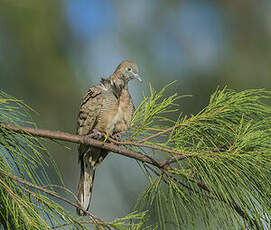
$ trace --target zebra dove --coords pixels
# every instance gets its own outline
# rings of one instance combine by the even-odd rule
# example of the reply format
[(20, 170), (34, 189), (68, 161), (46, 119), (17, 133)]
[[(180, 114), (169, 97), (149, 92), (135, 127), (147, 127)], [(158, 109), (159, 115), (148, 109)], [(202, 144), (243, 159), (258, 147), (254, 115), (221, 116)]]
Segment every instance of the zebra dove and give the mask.
[[(87, 92), (83, 99), (78, 117), (78, 126), (77, 131), (78, 135), (89, 135), (99, 140), (103, 140), (102, 134), (108, 136), (114, 136), (119, 137), (119, 133), (126, 131), (130, 128), (134, 107), (128, 89), (128, 84), (129, 80), (136, 79), (142, 82), (142, 81), (138, 74), (138, 69), (137, 65), (129, 61), (123, 61), (116, 69), (114, 73), (107, 79), (102, 78), (100, 83), (90, 88)], [(78, 149), (79, 155), (79, 160), (81, 164), (81, 168), (80, 179), (77, 191), (77, 197), (80, 205), (84, 210), (88, 210), (90, 203), (92, 192), (95, 170), (107, 155), (109, 151), (91, 146), (80, 144)], [(84, 215), (84, 211), (77, 209), (78, 215)]]

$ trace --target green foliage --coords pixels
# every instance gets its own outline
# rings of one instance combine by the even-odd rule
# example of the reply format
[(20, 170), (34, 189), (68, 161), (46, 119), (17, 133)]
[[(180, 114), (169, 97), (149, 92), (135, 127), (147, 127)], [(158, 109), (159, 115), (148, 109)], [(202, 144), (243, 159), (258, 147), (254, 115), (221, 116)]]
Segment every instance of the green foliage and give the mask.
[[(52, 194), (58, 194), (53, 190), (45, 189), (45, 186), (50, 187), (61, 187), (63, 184), (60, 174), (52, 158), (38, 138), (24, 134), (19, 134), (8, 130), (0, 125), (0, 220), (0, 229), (52, 229), (68, 229), (89, 229), (89, 225), (96, 225), (98, 229), (125, 229), (129, 228), (133, 230), (139, 229), (143, 225), (145, 218), (145, 212), (141, 213), (137, 212), (131, 214), (123, 218), (114, 221), (110, 223), (105, 223), (98, 218), (95, 219), (95, 224), (92, 217), (87, 220), (76, 217), (48, 195), (44, 190)], [(21, 101), (14, 98), (0, 91), (0, 122), (4, 122), (9, 124), (13, 124), (19, 127), (25, 125), (35, 126), (28, 112), (29, 108)], [(49, 168), (57, 173), (59, 181), (59, 186), (52, 186), (47, 173)], [(17, 176), (18, 180), (5, 175)], [(27, 181), (35, 186), (28, 186)], [(68, 190), (63, 187), (63, 191)], [(44, 188), (40, 191), (38, 188)]]
[(174, 121), (168, 118), (169, 113), (174, 113), (178, 111), (177, 106), (175, 103), (176, 100), (181, 98), (184, 96), (177, 96), (176, 93), (171, 96), (164, 98), (163, 94), (165, 91), (172, 83), (167, 85), (161, 90), (157, 94), (151, 86), (149, 87), (150, 91), (150, 96), (144, 96), (143, 100), (137, 108), (134, 114), (133, 120), (132, 121), (134, 124), (132, 131), (132, 135), (130, 136), (130, 140), (134, 140), (137, 136), (146, 136), (150, 134), (154, 131), (161, 131), (166, 126), (161, 126), (161, 122), (162, 123), (168, 126), (174, 124)]
[[(175, 122), (170, 120), (169, 125), (165, 125), (160, 121), (168, 121), (169, 112), (176, 113), (175, 101), (179, 98), (175, 94), (170, 97), (163, 97), (165, 87), (157, 94), (152, 88), (150, 96), (146, 97), (136, 111), (134, 119), (135, 124), (131, 134), (131, 139), (137, 141), (161, 131), (167, 130), (170, 126), (175, 127), (168, 132), (147, 140), (145, 144), (162, 147), (171, 150), (176, 150), (181, 154), (185, 154), (185, 159), (177, 160), (178, 155), (167, 151), (155, 151), (156, 158), (160, 158), (164, 156), (176, 158), (176, 162), (172, 165), (172, 169), (166, 172), (143, 164), (143, 168), (149, 181), (149, 185), (139, 198), (136, 207), (142, 210), (152, 210), (151, 216), (158, 219), (159, 229), (187, 229), (191, 228), (224, 229), (241, 229), (245, 228), (260, 229), (270, 228), (271, 180), (271, 107), (264, 103), (268, 98), (270, 101), (271, 92), (263, 89), (247, 90), (236, 92), (225, 88), (216, 90), (210, 98), (209, 104), (199, 114), (187, 116), (183, 115)], [(131, 148), (140, 150), (139, 146)], [(144, 147), (141, 151), (148, 152)]]
[[(211, 97), (208, 105), (196, 115), (183, 115), (175, 116), (178, 112), (177, 103), (181, 98), (175, 94), (168, 97), (164, 96), (168, 86), (156, 93), (150, 86), (150, 96), (146, 96), (135, 112), (133, 120), (134, 126), (130, 131), (127, 139), (144, 144), (135, 146), (131, 145), (126, 146), (159, 159), (170, 158), (175, 160), (166, 170), (150, 165), (139, 163), (148, 180), (148, 186), (140, 195), (136, 205), (137, 211), (108, 223), (103, 222), (97, 218), (99, 229), (129, 229), (133, 230), (146, 229), (266, 229), (270, 228), (271, 181), (271, 107), (263, 102), (271, 98), (271, 92), (261, 89), (236, 92), (225, 88), (216, 90)], [(93, 221), (76, 218), (44, 192), (31, 188), (26, 185), (0, 173), (0, 219), (2, 227), (6, 229), (47, 229), (51, 227), (59, 228), (86, 229)], [(53, 166), (59, 177), (61, 183), (61, 178), (46, 148), (40, 143), (38, 138), (23, 134), (14, 133), (0, 126), (0, 170), (28, 181), (35, 185), (43, 186), (50, 183), (47, 173), (47, 166)], [(24, 103), (1, 92), (0, 103), (0, 122), (4, 122), (17, 125), (34, 125), (28, 112), (29, 108)], [(175, 121), (169, 118), (172, 114), (179, 119)]]
[[(6, 229), (47, 229), (53, 225), (62, 223), (67, 220), (74, 221), (73, 216), (51, 199), (44, 194), (38, 191), (30, 191), (28, 187), (24, 186), (16, 181), (0, 175), (0, 213), (1, 217), (0, 225)], [(36, 185), (42, 185), (50, 183), (46, 170), (46, 167), (50, 165), (58, 174), (60, 183), (62, 183), (60, 175), (51, 157), (44, 146), (40, 142), (38, 138), (22, 134), (18, 134), (10, 131), (0, 126), (0, 169), (8, 174), (15, 175), (28, 181)], [(34, 125), (28, 112), (29, 108), (21, 101), (14, 98), (0, 91), (1, 100), (0, 101), (0, 121), (16, 125)]]

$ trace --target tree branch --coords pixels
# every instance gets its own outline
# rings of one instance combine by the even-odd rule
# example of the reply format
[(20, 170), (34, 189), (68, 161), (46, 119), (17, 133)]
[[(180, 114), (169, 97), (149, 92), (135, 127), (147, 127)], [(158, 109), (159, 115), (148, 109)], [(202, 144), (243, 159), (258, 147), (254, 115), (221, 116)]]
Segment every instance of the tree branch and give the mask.
[[(108, 224), (106, 223), (98, 217), (94, 215), (88, 211), (84, 210), (82, 207), (75, 203), (59, 195), (53, 191), (46, 189), (45, 188), (31, 183), (18, 177), (5, 172), (5, 171), (0, 170), (0, 175), (2, 175), (18, 182), (27, 186), (41, 191), (52, 196), (69, 204), (74, 207), (78, 208), (83, 211), (86, 215), (90, 217), (95, 224), (99, 227), (100, 224), (107, 226)], [(33, 196), (35, 196), (32, 192), (23, 187), (20, 187), (23, 189), (28, 193), (32, 195)], [(9, 192), (9, 193), (12, 197), (13, 199), (13, 195)], [(1, 183), (1, 179), (0, 181)]]
[[(108, 140), (113, 143), (119, 145), (127, 145), (143, 147), (149, 148), (157, 150), (166, 152), (175, 154), (181, 156), (183, 159), (187, 157), (191, 157), (193, 155), (189, 154), (186, 154), (179, 151), (163, 147), (159, 146), (157, 146), (149, 144), (142, 143), (141, 140), (133, 142), (127, 141), (117, 141), (109, 137), (108, 136)], [(150, 135), (149, 137), (151, 137)]]
[(169, 132), (170, 132), (176, 128), (178, 128), (182, 125), (176, 125), (167, 129), (156, 133), (145, 138), (141, 140), (137, 141), (137, 143), (143, 143), (150, 140), (151, 139), (165, 134)]
[[(105, 149), (115, 153), (147, 163), (151, 164), (159, 168), (163, 168), (167, 169), (169, 164), (162, 160), (156, 160), (151, 157), (138, 152), (120, 147), (116, 144), (110, 143), (105, 142), (96, 140), (88, 136), (81, 136), (59, 131), (54, 131), (42, 129), (27, 127), (21, 127), (9, 124), (4, 123), (0, 123), (0, 127), (1, 126), (6, 129), (17, 133), (35, 136), (52, 139), (57, 140), (66, 141), (74, 143), (83, 144), (89, 145)], [(184, 159), (193, 155), (189, 154), (182, 154), (178, 152), (178, 159)], [(141, 146), (155, 149), (155, 146), (150, 145), (146, 146)], [(137, 146), (139, 145), (136, 143), (131, 142), (128, 144)], [(121, 144), (123, 142), (115, 142)], [(160, 150), (163, 151), (162, 147)]]
[[(88, 136), (83, 136), (75, 135), (68, 133), (64, 132), (47, 130), (35, 128), (27, 127), (21, 127), (4, 123), (0, 123), (0, 126), (6, 129), (17, 133), (36, 136), (46, 138), (57, 140), (66, 141), (79, 144), (84, 144), (102, 148), (121, 155), (138, 160), (144, 163), (147, 163), (159, 168), (162, 172), (171, 169), (173, 169), (170, 165), (176, 161), (185, 159), (194, 155), (189, 154), (181, 153), (177, 151), (153, 145), (145, 144), (143, 142), (150, 140), (150, 139), (169, 132), (178, 127), (179, 126), (175, 126), (170, 128), (164, 131), (159, 132), (146, 138), (136, 142), (118, 142), (111, 138), (107, 138), (114, 143), (109, 143), (101, 141), (96, 140)], [(170, 157), (165, 160), (157, 160), (151, 157), (138, 152), (120, 147), (117, 145), (131, 145), (145, 147), (176, 154), (176, 156)], [(245, 213), (236, 203), (230, 204), (239, 215), (243, 218), (249, 221), (252, 226), (251, 220), (247, 217)], [(206, 191), (211, 192), (211, 190), (204, 183), (200, 181), (196, 181), (196, 184), (202, 189)], [(74, 206), (80, 207), (68, 200), (64, 200), (68, 203)], [(61, 197), (57, 197), (56, 194), (50, 194), (60, 199), (66, 199)], [(20, 178), (16, 178), (19, 182), (24, 183), (18, 179)], [(49, 190), (44, 189), (44, 192), (48, 192)], [(0, 171), (0, 174), (6, 174)], [(220, 196), (219, 194), (215, 194), (216, 196)], [(37, 188), (41, 190), (43, 189)]]

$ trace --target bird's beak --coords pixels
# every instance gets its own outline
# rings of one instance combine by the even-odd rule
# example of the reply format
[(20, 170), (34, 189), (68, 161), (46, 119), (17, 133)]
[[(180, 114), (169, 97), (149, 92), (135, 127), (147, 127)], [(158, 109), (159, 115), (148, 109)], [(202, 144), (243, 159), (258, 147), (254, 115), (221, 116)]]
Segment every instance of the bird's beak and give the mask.
[(137, 79), (141, 84), (143, 81), (139, 75), (138, 74), (134, 74), (134, 78)]

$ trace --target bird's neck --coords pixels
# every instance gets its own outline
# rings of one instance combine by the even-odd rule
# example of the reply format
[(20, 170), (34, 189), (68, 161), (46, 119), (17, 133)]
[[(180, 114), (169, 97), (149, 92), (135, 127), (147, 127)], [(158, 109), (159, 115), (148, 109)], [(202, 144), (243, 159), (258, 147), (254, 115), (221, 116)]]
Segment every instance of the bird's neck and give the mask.
[(127, 91), (128, 89), (128, 82), (124, 80), (125, 78), (119, 75), (122, 73), (113, 73), (110, 77), (110, 79), (109, 77), (112, 86), (118, 95), (121, 95), (122, 93), (122, 91)]

